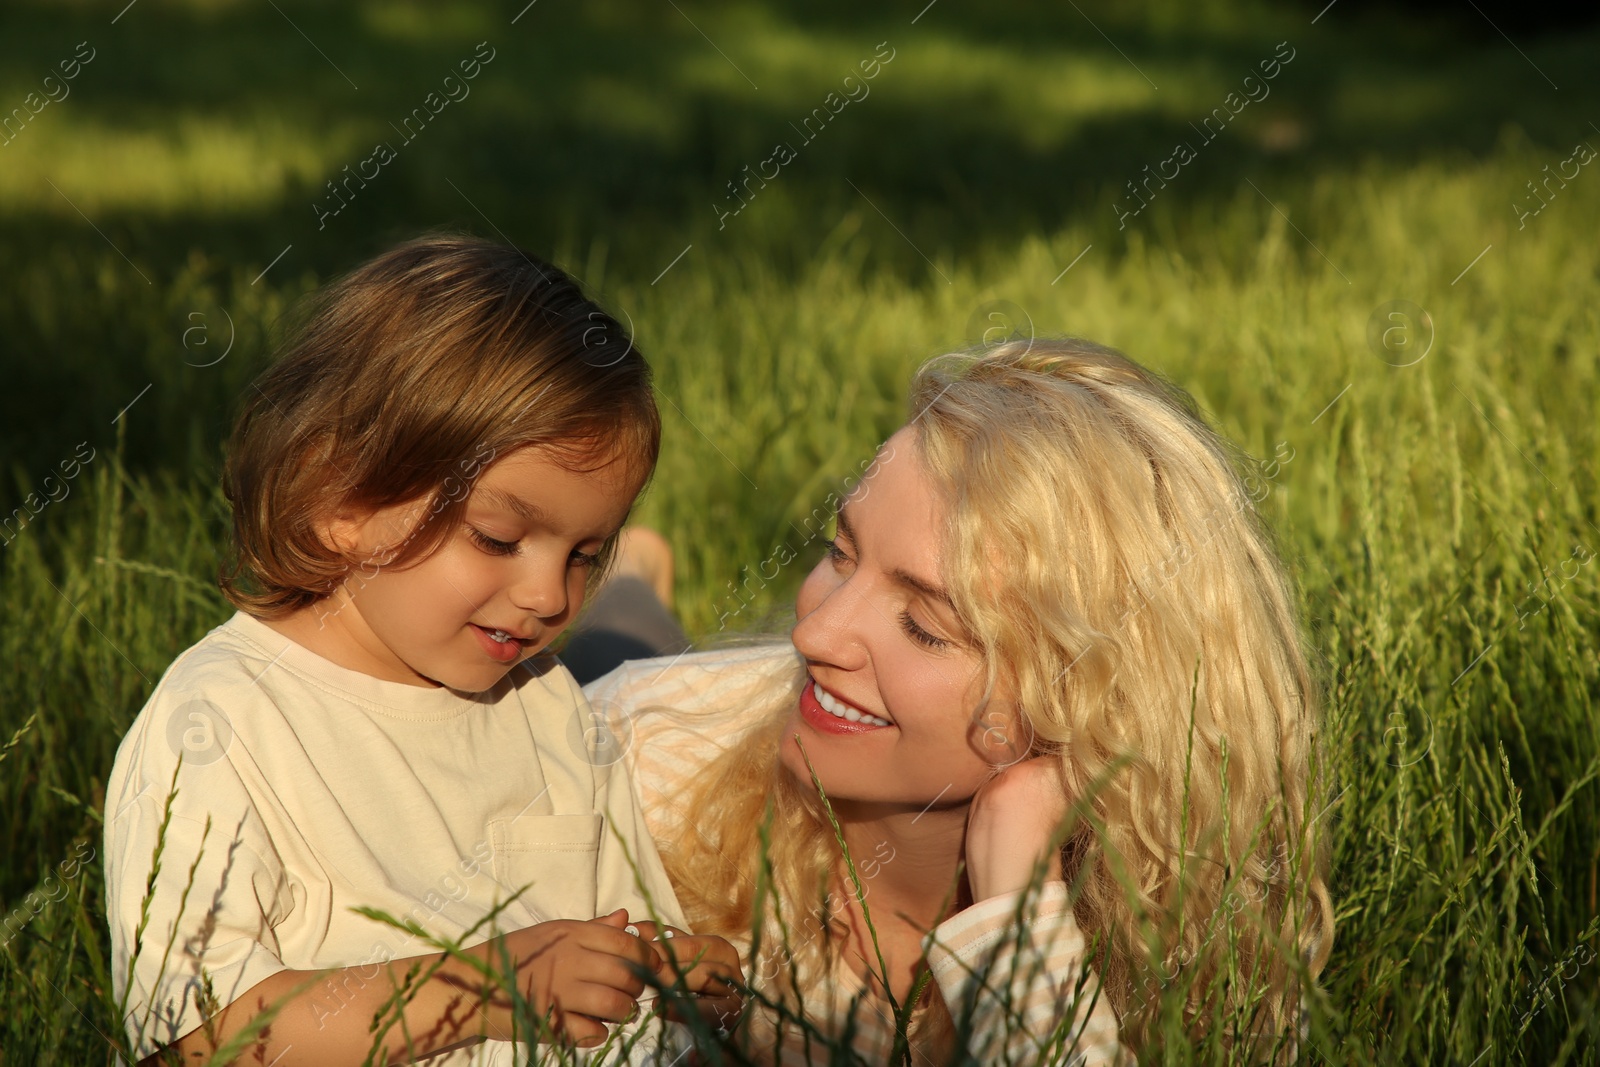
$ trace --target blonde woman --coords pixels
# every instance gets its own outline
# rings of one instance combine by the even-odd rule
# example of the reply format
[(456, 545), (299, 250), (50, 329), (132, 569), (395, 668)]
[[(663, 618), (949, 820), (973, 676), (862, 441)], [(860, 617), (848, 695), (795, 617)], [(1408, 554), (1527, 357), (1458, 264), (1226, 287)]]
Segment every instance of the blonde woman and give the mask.
[(1031, 340), (931, 360), (912, 381), (909, 423), (891, 437), (837, 514), (837, 538), (799, 591), (792, 643), (693, 653), (625, 664), (586, 690), (625, 744), (652, 834), (691, 927), (734, 941), (763, 1008), (748, 1009), (740, 1038), (755, 1052), (777, 1043), (784, 1063), (829, 1062), (831, 1045), (848, 1045), (866, 1062), (940, 1062), (961, 1051), (983, 1062), (1115, 1062), (1176, 1035), (1248, 1044), (1247, 1058), (1284, 1058), (1295, 1048), (1301, 990), (1325, 965), (1334, 927), (1316, 818), (1313, 748), (1320, 713), (1287, 577), (1250, 499), (1243, 455), (1209, 428), (1186, 393), (1112, 350), (1078, 340)]

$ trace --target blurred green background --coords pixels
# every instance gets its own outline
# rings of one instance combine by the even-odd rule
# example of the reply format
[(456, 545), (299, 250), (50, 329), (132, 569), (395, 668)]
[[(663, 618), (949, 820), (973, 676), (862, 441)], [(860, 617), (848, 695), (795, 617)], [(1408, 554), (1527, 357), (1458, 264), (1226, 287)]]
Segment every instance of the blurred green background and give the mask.
[[(686, 244), (696, 246), (654, 290), (725, 272), (802, 286), (833, 265), (917, 293), (961, 275), (945, 310), (892, 348), (917, 354), (963, 339), (973, 288), (997, 288), (1022, 249), (1039, 247), (1046, 282), (1089, 242), (1084, 276), (1146, 248), (1235, 271), (1250, 264), (1275, 214), (1247, 178), (1325, 250), (1361, 207), (1363, 192), (1421, 174), (1458, 182), (1512, 156), (1530, 167), (1498, 173), (1497, 209), (1455, 219), (1459, 246), (1406, 247), (1448, 280), (1515, 220), (1508, 205), (1527, 181), (1596, 131), (1595, 34), (1570, 32), (1509, 44), (1469, 9), (1456, 21), (1400, 20), (1374, 12), (1353, 23), (1339, 3), (1310, 26), (1311, 9), (1243, 4), (1042, 5), (936, 3), (912, 26), (918, 3), (872, 12), (853, 4), (766, 6), (554, 2), (523, 5), (136, 3), (111, 24), (120, 4), (8, 4), (5, 16), (0, 107), (11, 110), (85, 40), (96, 58), (0, 152), (4, 346), (12, 387), (2, 399), (5, 455), (26, 477), (57, 462), (64, 441), (105, 440), (110, 419), (149, 383), (129, 428), (129, 460), (140, 469), (212, 461), (237, 392), (267, 358), (272, 320), (284, 301), (394, 241), (440, 224), (502, 235), (560, 259), (635, 319), (642, 343), (669, 378), (704, 355), (676, 345), (643, 290)], [(1126, 231), (1111, 205), (1214, 108), (1286, 40), (1297, 57)], [(885, 40), (897, 56), (812, 144), (793, 128)], [(409, 145), (395, 128), (484, 40), (497, 58)], [(768, 157), (777, 141), (794, 142), (799, 158), (720, 231), (714, 205), (730, 204), (727, 184)], [(400, 156), (320, 230), (313, 206), (383, 140)], [(1370, 248), (1343, 261), (1354, 309), (1366, 313), (1396, 273), (1394, 250)], [(212, 368), (182, 346), (183, 330), (203, 322), (225, 335), (224, 308), (240, 331), (228, 360)], [(1022, 303), (1050, 330), (1073, 329), (1083, 292), (1059, 286)], [(1218, 240), (1223, 215), (1254, 224), (1242, 241)], [(775, 320), (785, 310), (722, 307), (721, 317)], [(1580, 227), (1580, 209), (1566, 204), (1540, 227)], [(1158, 364), (1181, 354), (1141, 351)]]
[[(679, 549), (678, 606), (693, 635), (782, 627), (797, 582), (821, 552), (805, 521), (900, 421), (909, 370), (928, 355), (1012, 331), (1089, 336), (1165, 372), (1194, 393), (1223, 430), (1264, 460), (1291, 451), (1262, 507), (1283, 532), (1321, 655), (1339, 802), (1330, 816), (1341, 927), (1308, 1059), (1320, 1062), (1594, 1062), (1599, 966), (1575, 964), (1600, 936), (1596, 616), (1596, 434), (1600, 177), (1574, 150), (1600, 148), (1600, 28), (1533, 5), (1220, 2), (851, 4), (169, 2), (8, 3), (0, 14), (0, 445), (1, 742), (0, 905), (23, 920), (0, 954), (0, 1063), (101, 1062), (110, 1054), (98, 865), (72, 880), (70, 902), (28, 903), (80, 839), (98, 848), (103, 784), (118, 740), (173, 656), (230, 613), (211, 584), (227, 530), (217, 464), (239, 396), (271, 356), (281, 316), (297, 297), (395, 241), (441, 226), (509, 239), (568, 267), (629, 323), (657, 371), (667, 438), (656, 481), (639, 508)], [(409, 143), (399, 127), (464, 59), (494, 57)], [(1266, 60), (1294, 56), (1211, 141), (1195, 129)], [(893, 56), (810, 141), (797, 128), (867, 60)], [(1197, 154), (1123, 226), (1131, 190), (1182, 141)], [(382, 141), (397, 156), (319, 225), (330, 191)], [(783, 142), (796, 154), (735, 216), (731, 189)], [(759, 567), (783, 544), (799, 557), (769, 582)], [(59, 63), (93, 54), (65, 84)], [(94, 454), (65, 482), (62, 462)]]

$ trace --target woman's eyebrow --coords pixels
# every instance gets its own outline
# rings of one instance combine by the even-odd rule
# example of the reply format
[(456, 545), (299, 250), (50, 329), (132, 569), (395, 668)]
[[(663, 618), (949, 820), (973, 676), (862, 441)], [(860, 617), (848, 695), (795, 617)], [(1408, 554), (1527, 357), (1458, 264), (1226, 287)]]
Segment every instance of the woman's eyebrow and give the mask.
[[(942, 603), (954, 610), (953, 601), (946, 590), (901, 568), (897, 568), (889, 572), (889, 576), (898, 583), (907, 587), (931, 599)], [(860, 541), (842, 505), (836, 514), (839, 531), (853, 544), (860, 548)]]
[(943, 588), (898, 568), (890, 572), (890, 577), (899, 583), (913, 589), (929, 598), (942, 603), (954, 610), (954, 604), (948, 593)]

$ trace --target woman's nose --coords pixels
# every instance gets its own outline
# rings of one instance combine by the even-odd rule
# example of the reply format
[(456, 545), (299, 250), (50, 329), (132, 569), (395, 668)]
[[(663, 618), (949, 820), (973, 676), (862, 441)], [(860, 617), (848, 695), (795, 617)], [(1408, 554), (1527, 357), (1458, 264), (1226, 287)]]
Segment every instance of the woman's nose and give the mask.
[(865, 664), (866, 652), (862, 639), (862, 614), (871, 610), (854, 575), (842, 576), (834, 573), (825, 559), (803, 583), (796, 602), (798, 618), (790, 636), (795, 648), (807, 659), (831, 664), (844, 669), (855, 669)]

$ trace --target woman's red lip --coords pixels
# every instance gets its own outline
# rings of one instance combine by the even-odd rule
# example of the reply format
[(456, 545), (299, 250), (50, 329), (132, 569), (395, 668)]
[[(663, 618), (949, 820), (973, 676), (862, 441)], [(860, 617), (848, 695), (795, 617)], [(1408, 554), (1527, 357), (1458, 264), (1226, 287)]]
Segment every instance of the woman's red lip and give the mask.
[(820, 705), (814, 694), (815, 680), (808, 680), (800, 696), (799, 705), (803, 720), (819, 732), (840, 735), (858, 734), (888, 729), (889, 727), (860, 722), (854, 722), (835, 716)]

